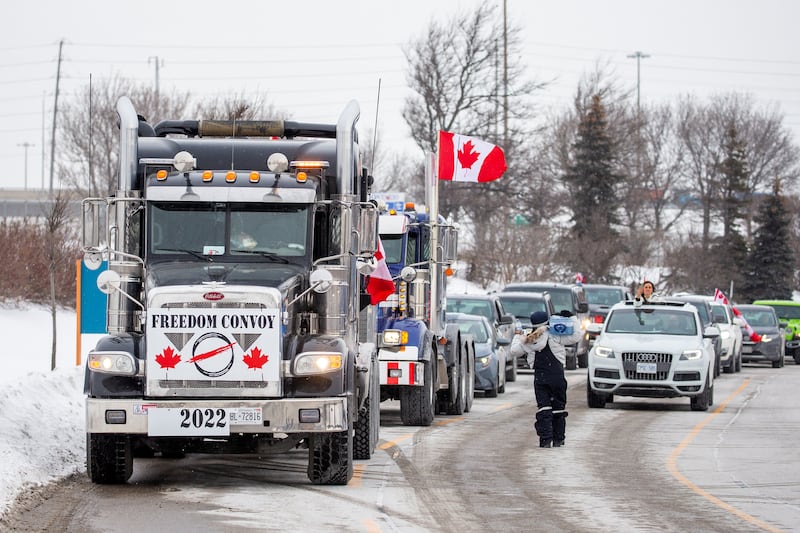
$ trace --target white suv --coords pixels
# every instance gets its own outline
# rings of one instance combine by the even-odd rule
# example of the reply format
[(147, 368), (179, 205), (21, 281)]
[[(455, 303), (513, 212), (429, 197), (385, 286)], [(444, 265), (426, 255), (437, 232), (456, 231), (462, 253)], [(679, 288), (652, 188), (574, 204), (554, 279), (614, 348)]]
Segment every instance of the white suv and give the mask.
[(721, 334), (717, 326), (704, 327), (696, 308), (688, 303), (671, 301), (653, 302), (635, 308), (631, 300), (613, 305), (604, 324), (593, 324), (589, 326), (600, 334), (590, 351), (588, 364), (587, 399), (590, 408), (602, 408), (614, 395), (657, 398), (689, 397), (691, 410), (706, 411), (713, 403), (714, 368), (716, 364), (713, 340)]

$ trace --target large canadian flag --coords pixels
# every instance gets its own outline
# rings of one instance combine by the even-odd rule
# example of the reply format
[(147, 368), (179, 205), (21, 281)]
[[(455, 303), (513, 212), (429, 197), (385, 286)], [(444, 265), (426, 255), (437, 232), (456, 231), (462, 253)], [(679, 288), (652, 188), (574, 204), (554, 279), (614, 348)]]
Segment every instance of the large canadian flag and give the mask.
[(379, 237), (378, 242), (378, 249), (375, 255), (377, 262), (377, 266), (374, 272), (367, 279), (366, 291), (370, 294), (370, 300), (372, 305), (377, 304), (387, 299), (395, 290), (395, 286), (385, 260), (385, 251)]
[[(745, 318), (741, 313), (735, 306), (731, 306), (735, 316), (741, 319), (744, 323), (744, 327), (750, 338), (754, 342), (761, 342), (761, 336), (753, 330), (751, 326), (747, 322)], [(722, 291), (715, 289), (714, 300), (721, 303), (728, 305), (729, 301)]]
[(503, 150), (495, 145), (476, 138), (443, 131), (439, 131), (438, 167), (438, 179), (443, 180), (477, 182), (485, 182), (495, 180), (501, 177), (507, 168)]

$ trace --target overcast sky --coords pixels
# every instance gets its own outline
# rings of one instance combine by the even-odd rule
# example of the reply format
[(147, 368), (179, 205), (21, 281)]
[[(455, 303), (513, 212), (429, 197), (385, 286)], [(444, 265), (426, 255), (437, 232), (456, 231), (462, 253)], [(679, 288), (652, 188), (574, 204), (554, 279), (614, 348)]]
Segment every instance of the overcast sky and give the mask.
[[(6, 5), (0, 43), (0, 188), (24, 188), (27, 150), (27, 188), (49, 188), (49, 149), (59, 41), (64, 40), (59, 94), (62, 102), (73, 96), (80, 87), (115, 73), (141, 83), (158, 83), (162, 92), (174, 88), (200, 96), (263, 93), (267, 101), (289, 113), (294, 120), (334, 122), (348, 101), (355, 98), (361, 104), (361, 130), (375, 127), (379, 81), (381, 88), (377, 124), (383, 143), (413, 151), (400, 111), (406, 93), (404, 47), (423, 32), (432, 19), (447, 21), (459, 12), (471, 11), (480, 0), (407, 0), (390, 2), (379, 0), (208, 1), (142, 0), (135, 2), (29, 0)], [(702, 98), (731, 91), (750, 93), (760, 106), (777, 105), (786, 115), (785, 122), (800, 143), (800, 48), (798, 33), (800, 3), (789, 0), (551, 1), (507, 0), (508, 19), (522, 28), (525, 45), (521, 59), (531, 78), (552, 83), (534, 97), (542, 110), (568, 106), (580, 77), (599, 62), (608, 62), (621, 83), (635, 89), (637, 81), (636, 60), (628, 57), (638, 50), (650, 56), (641, 60), (641, 103), (675, 102), (679, 95), (690, 93)]]

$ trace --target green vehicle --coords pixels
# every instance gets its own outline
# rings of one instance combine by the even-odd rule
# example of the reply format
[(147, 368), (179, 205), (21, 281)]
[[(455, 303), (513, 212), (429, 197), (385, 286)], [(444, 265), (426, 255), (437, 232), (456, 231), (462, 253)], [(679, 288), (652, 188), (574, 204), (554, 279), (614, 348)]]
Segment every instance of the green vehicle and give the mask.
[(786, 354), (792, 356), (796, 364), (800, 364), (800, 302), (789, 300), (757, 300), (752, 304), (766, 305), (774, 308), (780, 321), (784, 321), (788, 323), (785, 329), (785, 340)]

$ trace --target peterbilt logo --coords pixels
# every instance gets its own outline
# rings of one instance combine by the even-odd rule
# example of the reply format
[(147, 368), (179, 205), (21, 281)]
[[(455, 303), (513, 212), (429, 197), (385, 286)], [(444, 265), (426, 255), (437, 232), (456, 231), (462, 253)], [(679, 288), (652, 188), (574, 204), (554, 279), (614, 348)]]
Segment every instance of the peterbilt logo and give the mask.
[(219, 292), (213, 291), (203, 294), (203, 298), (210, 301), (218, 301), (223, 299), (224, 298), (224, 294)]
[(641, 353), (637, 355), (637, 361), (640, 362), (656, 362), (657, 360), (657, 355), (653, 353)]

